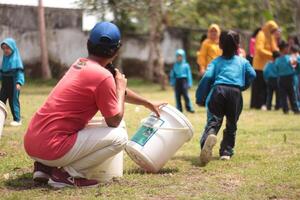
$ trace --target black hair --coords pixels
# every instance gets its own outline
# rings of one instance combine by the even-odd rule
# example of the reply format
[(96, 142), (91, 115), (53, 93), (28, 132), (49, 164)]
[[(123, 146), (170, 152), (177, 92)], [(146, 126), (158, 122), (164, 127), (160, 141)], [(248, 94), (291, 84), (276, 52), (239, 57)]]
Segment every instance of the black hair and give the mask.
[(288, 43), (287, 43), (283, 40), (281, 41), (280, 42), (278, 45), (280, 51), (281, 51), (288, 47)]
[(295, 35), (290, 35), (289, 34), (288, 39), (292, 39), (294, 42), (294, 44), (299, 45), (300, 45), (300, 43), (297, 36)]
[(116, 44), (111, 44), (110, 42), (112, 41), (108, 38), (104, 37), (100, 39), (100, 43), (98, 44), (96, 44), (92, 43), (89, 39), (87, 42), (87, 48), (89, 55), (93, 55), (99, 57), (107, 58), (111, 58), (114, 56), (121, 46), (121, 44), (120, 42)]
[(279, 55), (281, 55), (279, 51), (274, 51), (273, 53), (272, 51), (272, 56), (274, 60), (279, 57), (281, 56)]
[(240, 41), (239, 34), (236, 32), (231, 30), (229, 31), (223, 31), (220, 36), (220, 47), (223, 51), (222, 56), (226, 59), (230, 59), (235, 55), (237, 54), (237, 51), (239, 47), (239, 43)]
[(200, 41), (201, 44), (207, 37), (207, 34), (205, 33), (201, 36)]
[(292, 53), (295, 53), (300, 52), (300, 48), (299, 45), (295, 44), (294, 43), (291, 47), (291, 49), (290, 49)]
[(252, 36), (250, 37), (255, 38), (258, 33), (261, 29), (261, 27), (257, 28), (256, 28), (252, 34)]

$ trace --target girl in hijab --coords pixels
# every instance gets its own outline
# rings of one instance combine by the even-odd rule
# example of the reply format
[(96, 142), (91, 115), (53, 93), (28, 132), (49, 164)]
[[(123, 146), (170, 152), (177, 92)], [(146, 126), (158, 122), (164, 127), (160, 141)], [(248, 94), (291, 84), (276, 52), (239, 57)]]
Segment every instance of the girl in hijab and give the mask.
[(266, 84), (263, 78), (263, 69), (267, 62), (273, 60), (272, 56), (273, 52), (278, 51), (277, 43), (275, 36), (278, 29), (278, 25), (273, 20), (266, 22), (261, 31), (259, 31), (256, 37), (255, 44), (255, 52), (253, 60), (253, 66), (256, 72), (257, 76), (252, 85), (251, 95), (251, 99), (250, 108), (253, 108), (266, 110), (266, 105), (265, 107), (266, 101)]
[(197, 58), (197, 62), (199, 66), (200, 75), (203, 75), (209, 63), (215, 58), (221, 55), (222, 54), (222, 50), (219, 47), (219, 39), (221, 31), (218, 25), (217, 24), (213, 24), (208, 28), (207, 37), (203, 42), (201, 46), (200, 51), (197, 52), (198, 57)]
[(10, 38), (7, 38), (1, 42), (1, 48), (3, 51), (3, 56), (2, 63), (0, 71), (2, 82), (2, 86), (0, 92), (0, 100), (5, 103), (8, 98), (11, 111), (13, 116), (13, 121), (9, 124), (12, 126), (21, 126), (20, 109), (20, 105), (19, 98), (21, 86), (24, 85), (24, 78), (23, 65), (18, 48), (14, 39)]
[(194, 109), (193, 109), (191, 101), (188, 94), (188, 89), (193, 86), (192, 85), (192, 76), (190, 68), (190, 66), (186, 61), (186, 55), (184, 50), (179, 48), (176, 52), (176, 61), (170, 73), (170, 83), (174, 88), (176, 100), (176, 108), (182, 112), (181, 96), (185, 97), (184, 98), (186, 110), (189, 112), (194, 113)]

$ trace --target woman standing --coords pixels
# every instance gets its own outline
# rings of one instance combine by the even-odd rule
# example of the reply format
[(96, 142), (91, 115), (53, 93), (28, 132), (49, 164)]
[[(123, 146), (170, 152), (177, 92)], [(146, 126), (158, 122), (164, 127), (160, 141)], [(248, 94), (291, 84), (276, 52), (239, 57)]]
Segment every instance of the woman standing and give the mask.
[(221, 31), (218, 25), (216, 24), (211, 24), (209, 28), (207, 33), (207, 37), (203, 42), (201, 46), (200, 51), (197, 52), (197, 62), (199, 66), (200, 75), (203, 75), (209, 63), (215, 58), (221, 55), (222, 54), (222, 50), (219, 47), (219, 39)]
[(274, 36), (274, 35), (278, 30), (278, 26), (275, 21), (267, 21), (260, 32), (257, 34), (255, 42), (255, 52), (253, 60), (253, 66), (256, 72), (256, 78), (253, 83), (252, 86), (251, 97), (250, 108), (263, 109), (267, 108), (266, 107), (265, 105), (266, 101), (266, 84), (263, 78), (263, 69), (265, 65), (267, 62), (272, 60), (272, 52), (277, 51), (278, 51), (276, 40)]

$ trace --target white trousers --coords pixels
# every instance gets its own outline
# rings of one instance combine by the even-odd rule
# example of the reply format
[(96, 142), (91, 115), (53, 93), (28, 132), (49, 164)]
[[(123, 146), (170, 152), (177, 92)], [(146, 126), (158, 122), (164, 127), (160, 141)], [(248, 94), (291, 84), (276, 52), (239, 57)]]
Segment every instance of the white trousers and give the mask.
[(59, 167), (63, 167), (71, 176), (76, 177), (80, 177), (85, 178), (89, 171), (90, 170), (99, 165), (109, 158), (115, 155), (124, 149), (127, 142), (128, 138), (124, 121), (122, 121), (119, 127), (115, 128), (108, 127), (103, 119), (101, 120), (92, 120), (87, 126), (87, 127), (80, 131), (78, 133), (77, 139), (73, 147), (62, 157), (56, 160), (45, 160), (33, 157), (31, 158), (43, 164), (48, 166)]

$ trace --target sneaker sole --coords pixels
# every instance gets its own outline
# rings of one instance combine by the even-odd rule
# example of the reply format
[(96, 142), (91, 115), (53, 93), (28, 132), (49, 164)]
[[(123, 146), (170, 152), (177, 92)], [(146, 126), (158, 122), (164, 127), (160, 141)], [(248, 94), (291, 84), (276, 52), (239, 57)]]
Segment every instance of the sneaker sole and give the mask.
[(212, 152), (213, 148), (216, 144), (217, 143), (217, 139), (216, 135), (212, 134), (210, 134), (207, 138), (204, 145), (202, 151), (201, 149), (200, 157), (200, 161), (202, 165), (205, 165), (211, 161), (212, 157)]
[(50, 177), (50, 176), (45, 173), (38, 171), (37, 171), (33, 173), (33, 180), (36, 182), (43, 183), (47, 183)]
[(49, 185), (54, 188), (58, 188), (58, 189), (66, 187), (81, 187), (90, 188), (97, 187), (99, 184), (88, 186), (77, 186), (64, 183), (60, 182), (57, 182), (53, 180), (50, 178), (48, 182), (48, 186)]
[(221, 155), (220, 160), (222, 160), (227, 161), (225, 160), (230, 160), (230, 156), (222, 156)]

